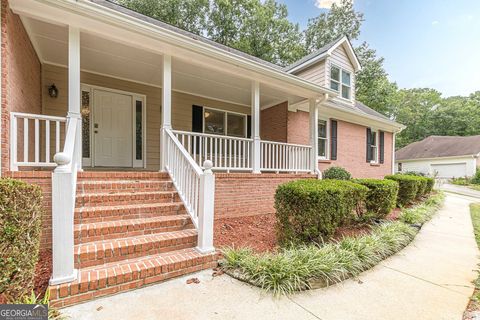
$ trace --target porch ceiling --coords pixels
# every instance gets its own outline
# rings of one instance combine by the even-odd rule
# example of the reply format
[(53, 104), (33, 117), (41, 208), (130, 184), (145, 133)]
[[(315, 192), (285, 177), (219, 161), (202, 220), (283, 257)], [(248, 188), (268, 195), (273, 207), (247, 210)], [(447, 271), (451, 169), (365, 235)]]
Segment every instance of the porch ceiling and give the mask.
[[(81, 69), (87, 71), (150, 85), (160, 87), (162, 86), (162, 60), (159, 54), (143, 49), (106, 39), (90, 33), (81, 32)], [(250, 88), (251, 82), (244, 78), (234, 76), (228, 72), (223, 73), (214, 68), (210, 69), (193, 61), (182, 60), (174, 57), (172, 65), (172, 86), (173, 90), (249, 106), (251, 102)], [(42, 63), (64, 66), (68, 66), (68, 27), (57, 25), (24, 16), (22, 21)], [(292, 95), (262, 84), (260, 92), (261, 96), (260, 102), (263, 107), (287, 100), (291, 103), (295, 103), (304, 99), (300, 96)]]

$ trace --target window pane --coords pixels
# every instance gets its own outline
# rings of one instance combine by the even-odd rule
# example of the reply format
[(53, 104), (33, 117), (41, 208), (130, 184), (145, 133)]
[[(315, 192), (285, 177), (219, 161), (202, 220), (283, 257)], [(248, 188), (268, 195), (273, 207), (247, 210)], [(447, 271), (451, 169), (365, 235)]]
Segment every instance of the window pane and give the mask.
[(372, 132), (371, 135), (371, 144), (372, 146), (376, 146), (376, 132)]
[(328, 142), (324, 139), (318, 139), (318, 156), (322, 157), (326, 157), (326, 142)]
[(350, 88), (345, 86), (342, 86), (342, 97), (346, 99), (350, 99)]
[(225, 125), (224, 121), (225, 121), (224, 117), (225, 113), (224, 112), (207, 109), (205, 109), (204, 114), (204, 132), (206, 133), (219, 134), (224, 135), (225, 133)]
[(136, 102), (135, 117), (136, 129), (135, 127), (136, 143), (136, 160), (142, 160), (142, 101), (137, 100)]
[(231, 136), (244, 137), (245, 135), (245, 116), (241, 115), (229, 114), (227, 112), (227, 123), (228, 121), (227, 130), (228, 130), (227, 135)]
[(82, 91), (81, 102), (82, 129), (82, 158), (90, 158), (90, 91)]
[(351, 78), (350, 73), (342, 70), (342, 83), (347, 85), (350, 86)]
[(331, 69), (331, 79), (333, 79), (339, 82), (340, 80), (340, 69), (336, 67), (332, 66)]
[(331, 81), (330, 88), (336, 91), (339, 91), (339, 83), (334, 81)]
[(318, 137), (325, 138), (327, 137), (327, 128), (326, 130), (327, 125), (326, 121), (322, 120), (318, 120)]

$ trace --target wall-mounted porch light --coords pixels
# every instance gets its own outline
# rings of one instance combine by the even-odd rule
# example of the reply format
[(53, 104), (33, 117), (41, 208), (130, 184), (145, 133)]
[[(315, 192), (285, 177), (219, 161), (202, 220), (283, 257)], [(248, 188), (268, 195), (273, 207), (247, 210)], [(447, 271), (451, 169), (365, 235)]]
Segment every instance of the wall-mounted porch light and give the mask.
[(48, 87), (48, 93), (51, 98), (57, 98), (58, 96), (58, 90), (56, 86), (54, 85), (56, 84), (52, 84), (52, 85)]

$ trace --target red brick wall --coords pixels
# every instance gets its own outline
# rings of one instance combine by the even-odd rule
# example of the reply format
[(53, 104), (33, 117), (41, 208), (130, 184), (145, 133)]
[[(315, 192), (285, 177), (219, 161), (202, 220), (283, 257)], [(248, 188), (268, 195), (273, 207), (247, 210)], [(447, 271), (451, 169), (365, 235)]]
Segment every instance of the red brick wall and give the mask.
[(41, 65), (32, 45), (24, 28), (19, 16), (14, 14), (9, 8), (8, 1), (2, 1), (1, 6), (1, 25), (2, 41), (1, 45), (2, 55), (2, 99), (1, 103), (2, 113), (2, 131), (1, 135), (2, 149), (2, 172), (8, 171), (9, 165), (9, 111), (32, 113), (41, 113)]
[(51, 200), (51, 194), (52, 190), (51, 183), (51, 177), (52, 173), (47, 171), (19, 171), (17, 172), (9, 172), (4, 175), (4, 177), (9, 177), (17, 179), (33, 184), (40, 186), (42, 190), (44, 207), (41, 238), (40, 243), (40, 250), (48, 249), (52, 249), (52, 229)]
[(284, 102), (275, 106), (262, 110), (260, 116), (260, 135), (262, 140), (274, 141), (281, 142), (287, 142), (287, 124), (288, 102)]
[[(365, 126), (338, 120), (338, 126), (337, 130), (338, 138), (337, 161), (319, 161), (319, 167), (322, 171), (331, 166), (340, 166), (346, 168), (355, 177), (359, 177), (382, 178), (386, 175), (391, 173), (392, 157), (392, 133), (385, 132), (385, 142), (384, 164), (372, 165), (366, 162), (366, 128)], [(298, 111), (296, 112), (288, 112), (288, 143), (309, 144), (309, 112)]]
[(274, 212), (274, 196), (277, 186), (282, 183), (293, 180), (308, 178), (316, 178), (316, 176), (308, 174), (270, 174), (234, 173), (217, 173), (215, 176), (215, 218), (233, 217), (272, 213)]

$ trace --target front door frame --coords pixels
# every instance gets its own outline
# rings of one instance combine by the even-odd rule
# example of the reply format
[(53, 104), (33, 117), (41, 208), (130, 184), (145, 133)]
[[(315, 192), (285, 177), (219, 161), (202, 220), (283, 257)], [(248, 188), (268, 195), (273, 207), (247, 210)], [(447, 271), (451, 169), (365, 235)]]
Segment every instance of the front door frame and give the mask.
[[(132, 168), (146, 168), (147, 164), (146, 157), (146, 95), (110, 88), (82, 83), (81, 88), (81, 92), (89, 92), (90, 96), (89, 103), (90, 124), (89, 122), (90, 133), (89, 137), (90, 143), (90, 157), (82, 159), (83, 167), (95, 167), (93, 159), (95, 159), (94, 121), (93, 117), (95, 104), (94, 99), (94, 91), (97, 90), (120, 94), (127, 95), (132, 97)], [(141, 101), (142, 105), (142, 159), (136, 159), (136, 105), (137, 101)]]

